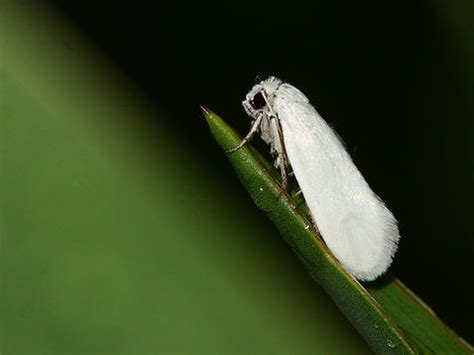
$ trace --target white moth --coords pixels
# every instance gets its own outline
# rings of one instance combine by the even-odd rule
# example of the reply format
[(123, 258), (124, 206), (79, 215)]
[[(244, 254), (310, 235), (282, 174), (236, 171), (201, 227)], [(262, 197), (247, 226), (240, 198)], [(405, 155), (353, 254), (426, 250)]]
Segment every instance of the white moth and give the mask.
[(366, 281), (374, 280), (387, 270), (397, 249), (397, 243), (400, 238), (396, 219), (380, 199), (371, 189), (355, 165), (338, 136), (321, 117), (303, 93), (293, 86), (274, 77), (271, 77), (254, 86), (247, 95), (243, 103), (245, 110), (253, 119), (251, 130), (241, 143), (230, 151), (235, 151), (244, 146), (258, 130), (265, 142), (270, 145), (272, 155), (276, 157), (275, 166), (281, 171), (283, 188), (286, 188), (288, 172), (292, 170), (319, 231), (326, 244), (345, 269), (358, 279)]

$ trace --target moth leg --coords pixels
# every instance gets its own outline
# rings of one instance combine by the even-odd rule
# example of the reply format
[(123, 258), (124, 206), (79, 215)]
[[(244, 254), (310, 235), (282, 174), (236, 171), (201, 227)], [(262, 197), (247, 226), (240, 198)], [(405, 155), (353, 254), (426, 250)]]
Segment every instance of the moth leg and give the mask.
[(279, 141), (281, 149), (281, 151), (279, 152), (281, 160), (280, 170), (282, 178), (282, 186), (283, 190), (287, 191), (288, 182), (288, 178), (289, 162), (284, 142), (282, 129), (279, 120), (275, 118), (275, 121), (277, 129), (278, 135), (277, 133), (277, 138)]
[(279, 197), (283, 196), (281, 195), (286, 195), (288, 199), (288, 201), (293, 209), (296, 209), (297, 207), (288, 191), (288, 176), (287, 172), (286, 167), (283, 163), (280, 167), (280, 172), (282, 177), (282, 181), (280, 186)]
[(285, 165), (282, 163), (280, 167), (280, 171), (282, 179), (281, 187), (282, 191), (287, 191), (288, 183), (288, 177)]
[(280, 196), (283, 192), (287, 192), (289, 163), (284, 144), (283, 136), (281, 127), (279, 122), (276, 116), (272, 115), (270, 118), (272, 123), (273, 135), (275, 142), (274, 146), (278, 156), (276, 167), (280, 169), (280, 174), (282, 179), (280, 189)]
[(228, 153), (232, 153), (238, 150), (248, 143), (253, 136), (257, 131), (262, 119), (263, 115), (264, 114), (260, 114), (256, 119), (252, 125), (251, 129), (247, 135), (237, 146), (226, 151)]

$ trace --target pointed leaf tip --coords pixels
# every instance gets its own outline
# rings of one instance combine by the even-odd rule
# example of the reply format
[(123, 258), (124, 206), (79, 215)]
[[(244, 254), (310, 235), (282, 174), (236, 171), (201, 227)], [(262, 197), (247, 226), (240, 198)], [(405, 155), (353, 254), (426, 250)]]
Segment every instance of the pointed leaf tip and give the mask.
[(211, 112), (208, 108), (202, 105), (200, 105), (201, 112), (202, 112), (204, 116), (208, 116)]

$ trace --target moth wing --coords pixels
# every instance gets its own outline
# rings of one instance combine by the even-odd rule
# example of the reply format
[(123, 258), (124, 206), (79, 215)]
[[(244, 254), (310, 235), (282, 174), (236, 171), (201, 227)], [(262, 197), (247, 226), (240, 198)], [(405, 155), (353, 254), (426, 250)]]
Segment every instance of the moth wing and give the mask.
[(281, 123), (285, 146), (289, 161), (312, 215), (327, 246), (346, 269), (358, 279), (369, 281), (376, 278), (387, 270), (396, 251), (399, 234), (396, 219), (380, 199), (371, 189), (355, 165), (338, 136), (321, 117), (299, 90), (285, 83), (279, 90), (274, 101), (274, 109)]

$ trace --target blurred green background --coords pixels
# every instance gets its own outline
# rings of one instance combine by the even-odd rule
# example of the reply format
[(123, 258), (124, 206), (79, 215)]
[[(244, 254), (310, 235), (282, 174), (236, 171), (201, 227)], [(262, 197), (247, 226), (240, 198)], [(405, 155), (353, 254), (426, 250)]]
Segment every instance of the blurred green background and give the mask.
[(368, 353), (368, 348), (327, 296), (309, 277), (262, 212), (257, 210), (235, 176), (223, 153), (215, 146), (197, 107), (204, 103), (245, 133), (249, 123), (239, 103), (258, 76), (276, 75), (302, 89), (325, 118), (338, 131), (366, 179), (397, 216), (403, 239), (391, 270), (461, 336), (474, 343), (471, 318), (474, 313), (472, 277), (474, 245), (471, 226), (473, 190), (474, 38), (472, 2), (408, 1), (389, 3), (330, 1), (195, 3), (56, 1), (1, 1), (0, 19), (0, 254), (0, 352), (9, 354), (70, 353), (260, 353)]

